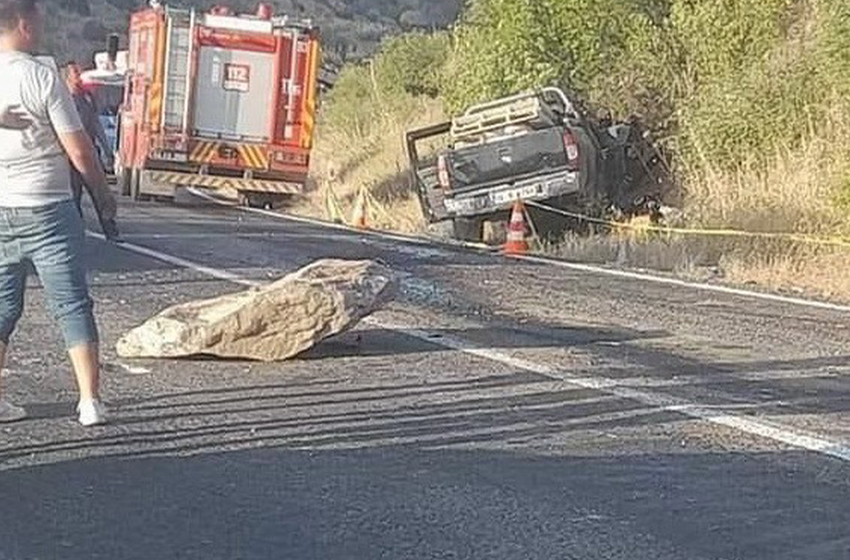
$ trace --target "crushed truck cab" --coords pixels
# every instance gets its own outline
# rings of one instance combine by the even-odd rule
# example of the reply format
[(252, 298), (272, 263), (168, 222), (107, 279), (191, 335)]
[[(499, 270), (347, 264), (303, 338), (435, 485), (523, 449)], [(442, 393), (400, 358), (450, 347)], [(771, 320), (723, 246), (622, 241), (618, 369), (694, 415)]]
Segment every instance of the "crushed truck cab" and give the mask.
[(310, 22), (272, 16), (269, 6), (260, 5), (256, 15), (236, 15), (220, 6), (207, 13), (156, 6), (132, 14), (130, 24), (125, 98), (121, 113), (118, 180), (125, 194), (133, 196), (173, 196), (176, 187), (193, 186), (225, 190), (238, 195), (242, 203), (265, 206), (302, 192), (307, 178), (315, 123), (319, 45), (318, 31)]

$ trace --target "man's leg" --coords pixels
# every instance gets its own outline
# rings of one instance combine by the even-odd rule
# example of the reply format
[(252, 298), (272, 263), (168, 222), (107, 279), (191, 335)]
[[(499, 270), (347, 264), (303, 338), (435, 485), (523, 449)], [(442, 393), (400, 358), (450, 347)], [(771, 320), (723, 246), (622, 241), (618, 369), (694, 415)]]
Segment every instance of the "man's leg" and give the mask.
[[(61, 327), (75, 373), (80, 395), (81, 422), (85, 424), (82, 410), (97, 404), (99, 397), (99, 380), (98, 335), (93, 313), (93, 303), (89, 295), (83, 253), (84, 233), (82, 220), (71, 202), (57, 205), (40, 217), (39, 229), (45, 233), (32, 248), (31, 256), (44, 288), (55, 317)], [(100, 410), (94, 416), (100, 416)]]
[[(0, 371), (4, 367), (8, 342), (22, 314), (26, 271), (22, 262), (13, 264), (0, 266)], [(0, 422), (6, 422), (19, 420), (25, 417), (25, 412), (19, 407), (13, 405), (3, 398), (2, 387), (0, 385)]]
[(75, 374), (81, 401), (94, 401), (99, 400), (99, 348), (97, 343), (85, 343), (79, 344), (68, 350)]

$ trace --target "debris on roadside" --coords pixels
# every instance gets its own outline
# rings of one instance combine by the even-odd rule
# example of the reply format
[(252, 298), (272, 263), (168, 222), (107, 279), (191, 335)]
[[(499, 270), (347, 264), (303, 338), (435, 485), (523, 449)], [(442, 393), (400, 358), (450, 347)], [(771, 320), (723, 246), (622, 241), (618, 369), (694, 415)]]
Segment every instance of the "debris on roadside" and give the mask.
[(395, 276), (389, 268), (375, 261), (352, 261), (327, 259), (318, 261), (269, 285), (211, 299), (189, 302), (170, 307), (132, 330), (120, 339), (116, 347), (118, 355), (124, 358), (175, 358), (204, 355), (265, 361), (277, 361), (291, 358), (309, 349), (324, 339), (348, 330), (391, 298), (396, 284)]

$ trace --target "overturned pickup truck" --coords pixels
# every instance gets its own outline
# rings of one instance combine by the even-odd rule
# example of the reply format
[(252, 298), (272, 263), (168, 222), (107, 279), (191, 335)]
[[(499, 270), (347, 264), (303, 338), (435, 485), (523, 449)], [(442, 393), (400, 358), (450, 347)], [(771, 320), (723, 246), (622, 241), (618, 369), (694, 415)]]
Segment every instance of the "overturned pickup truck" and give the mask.
[(455, 238), (467, 241), (482, 241), (484, 223), (488, 221), (504, 222), (515, 200), (535, 201), (566, 210), (595, 213), (614, 208), (626, 212), (639, 200), (645, 200), (661, 187), (657, 171), (659, 156), (635, 124), (592, 124), (559, 88), (546, 88), (474, 106), (451, 121), (408, 132), (406, 136), (413, 187), (420, 197), (426, 217), (431, 223), (451, 221)]

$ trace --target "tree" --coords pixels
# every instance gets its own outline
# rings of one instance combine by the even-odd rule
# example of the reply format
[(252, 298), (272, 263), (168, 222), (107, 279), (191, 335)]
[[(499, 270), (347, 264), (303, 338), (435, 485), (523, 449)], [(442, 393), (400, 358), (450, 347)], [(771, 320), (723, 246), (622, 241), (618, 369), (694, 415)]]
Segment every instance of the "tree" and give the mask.
[(594, 83), (628, 56), (629, 39), (634, 31), (658, 26), (658, 14), (666, 5), (665, 0), (472, 0), (454, 33), (451, 56), (447, 69), (447, 103), (453, 112), (471, 103), (545, 85), (562, 85), (587, 97), (594, 97)]
[(412, 32), (391, 38), (384, 43), (375, 61), (376, 77), (379, 88), (388, 95), (403, 93), (414, 96), (438, 97), (442, 89), (443, 67), (449, 51), (449, 36), (443, 32), (430, 34), (421, 32)]

